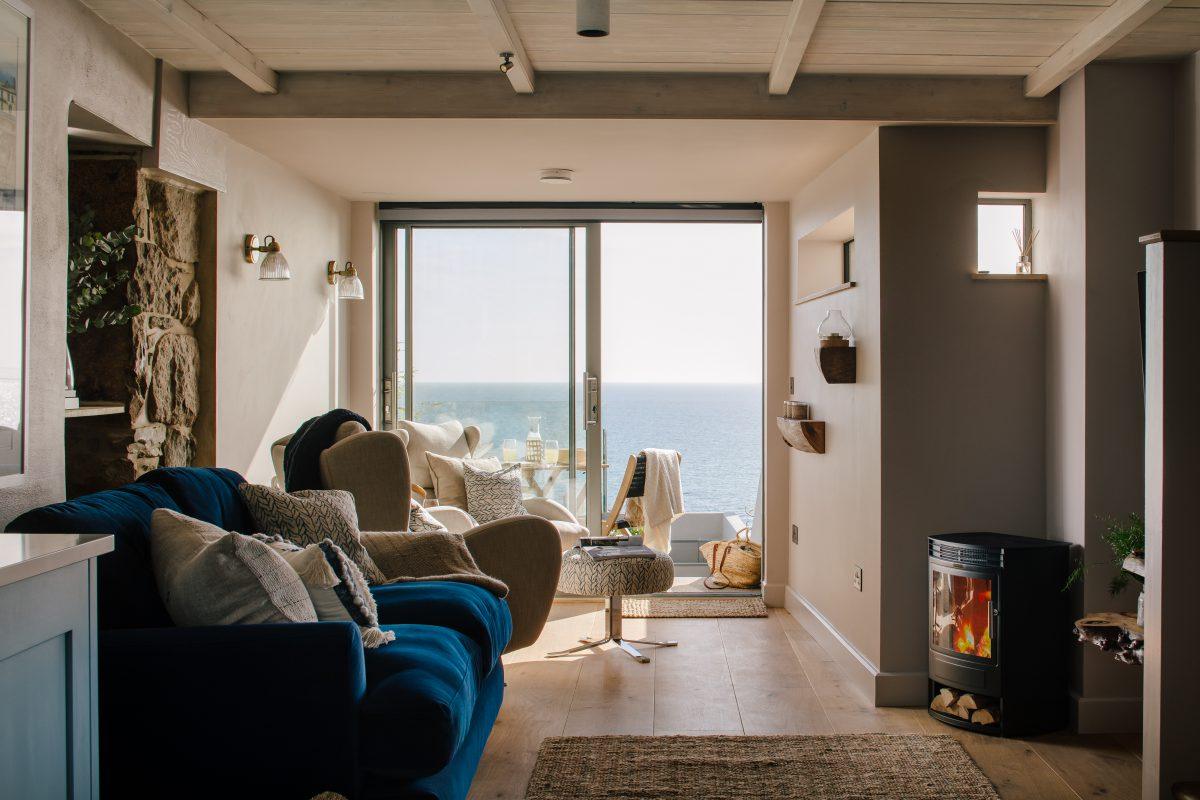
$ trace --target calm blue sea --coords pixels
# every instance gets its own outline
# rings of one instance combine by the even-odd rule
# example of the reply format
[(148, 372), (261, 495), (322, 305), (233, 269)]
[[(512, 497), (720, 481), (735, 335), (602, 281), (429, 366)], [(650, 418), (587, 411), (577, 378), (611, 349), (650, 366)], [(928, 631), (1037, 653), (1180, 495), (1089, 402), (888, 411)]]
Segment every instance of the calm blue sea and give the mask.
[[(649, 447), (675, 449), (683, 454), (682, 479), (685, 508), (690, 511), (717, 511), (750, 516), (754, 507), (761, 469), (761, 387), (757, 384), (609, 384), (604, 385), (603, 410), (609, 468), (606, 481), (609, 500), (615, 495), (628, 455)], [(455, 419), (480, 426), (483, 440), (498, 458), (504, 439), (517, 439), (522, 454), (531, 416), (539, 416), (542, 440), (557, 440), (562, 448), (568, 447), (569, 427), (568, 389), (564, 384), (513, 383), (509, 384), (414, 383), (415, 420), (429, 422)], [(564, 503), (570, 485), (564, 474), (555, 487), (553, 497)], [(582, 414), (577, 412), (577, 448), (584, 445)]]

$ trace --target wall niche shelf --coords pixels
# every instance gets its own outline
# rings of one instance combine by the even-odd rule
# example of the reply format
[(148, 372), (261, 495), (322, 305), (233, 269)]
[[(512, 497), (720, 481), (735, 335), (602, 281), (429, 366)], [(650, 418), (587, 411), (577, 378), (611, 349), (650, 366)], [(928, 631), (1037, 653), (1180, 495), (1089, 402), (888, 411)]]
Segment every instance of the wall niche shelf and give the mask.
[(79, 408), (65, 409), (65, 418), (76, 418), (109, 415), (125, 413), (126, 408), (123, 404), (107, 401), (81, 401)]
[(848, 281), (831, 287), (813, 292), (800, 297), (794, 301), (794, 305), (799, 305), (853, 288), (858, 284), (853, 281)]
[(1047, 282), (1048, 278), (1047, 274), (1042, 273), (1026, 274), (998, 273), (979, 273), (971, 273), (972, 280), (981, 281), (1018, 282)]
[(801, 451), (819, 454), (825, 454), (825, 421), (791, 419), (784, 417), (776, 417), (778, 428), (788, 446)]

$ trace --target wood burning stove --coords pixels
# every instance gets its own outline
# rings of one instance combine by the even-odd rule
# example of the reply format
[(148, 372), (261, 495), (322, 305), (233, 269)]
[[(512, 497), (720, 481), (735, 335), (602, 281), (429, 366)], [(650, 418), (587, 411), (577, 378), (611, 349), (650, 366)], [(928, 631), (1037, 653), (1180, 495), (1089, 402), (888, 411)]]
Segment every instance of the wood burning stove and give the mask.
[(1065, 543), (996, 533), (957, 533), (929, 537), (929, 714), (942, 722), (990, 734), (1012, 736), (1060, 729), (1067, 724), (1067, 688), (1070, 626), (1066, 593), (1062, 592), (1069, 568), (1069, 545)]

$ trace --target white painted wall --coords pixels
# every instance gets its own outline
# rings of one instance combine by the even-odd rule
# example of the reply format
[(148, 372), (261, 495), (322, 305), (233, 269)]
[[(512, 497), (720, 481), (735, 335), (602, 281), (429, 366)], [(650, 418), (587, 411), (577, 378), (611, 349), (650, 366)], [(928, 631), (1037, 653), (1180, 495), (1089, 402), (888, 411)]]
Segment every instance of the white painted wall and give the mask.
[[(217, 464), (240, 471), (251, 481), (268, 482), (273, 472), (269, 451), (271, 441), (296, 429), (303, 421), (338, 405), (340, 385), (346, 378), (339, 359), (339, 305), (325, 275), (328, 260), (343, 262), (350, 257), (350, 203), (315, 185), (267, 157), (233, 141), (229, 145), (228, 188), (218, 199)], [(242, 237), (247, 233), (276, 235), (291, 266), (292, 280), (285, 282), (258, 281), (258, 269), (242, 259)]]

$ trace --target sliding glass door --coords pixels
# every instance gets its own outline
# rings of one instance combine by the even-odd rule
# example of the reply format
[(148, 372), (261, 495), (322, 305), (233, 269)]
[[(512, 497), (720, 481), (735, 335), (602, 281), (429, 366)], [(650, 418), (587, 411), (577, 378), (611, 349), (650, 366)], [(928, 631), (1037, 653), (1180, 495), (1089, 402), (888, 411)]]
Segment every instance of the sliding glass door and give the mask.
[(476, 454), (519, 469), (526, 497), (547, 497), (567, 507), (591, 531), (599, 532), (610, 505), (616, 505), (630, 457), (650, 447), (683, 453), (682, 497), (688, 518), (674, 521), (670, 538), (678, 575), (706, 574), (698, 550), (706, 541), (729, 538), (753, 521), (760, 494), (762, 425), (762, 230), (760, 209), (719, 210), (709, 217), (690, 208), (674, 216), (614, 220), (577, 217), (543, 223), (517, 218), (523, 208), (482, 211), (477, 218), (443, 221), (420, 215), (442, 213), (441, 209), (416, 210), (422, 221), (383, 221), (387, 305), (384, 310), (383, 426), (403, 418), (432, 424), (452, 419), (481, 429)]
[(402, 417), (431, 424), (454, 420), (481, 430), (474, 456), (493, 459), (520, 472), (526, 497), (545, 497), (562, 504), (582, 519), (586, 517), (586, 446), (579, 414), (581, 355), (576, 349), (576, 333), (582, 329), (576, 253), (583, 233), (570, 226), (521, 227), (407, 226), (390, 230), (390, 250), (398, 265), (395, 302), (401, 313), (393, 326), (394, 346), (387, 357), (391, 375), (385, 386), (385, 427)]

